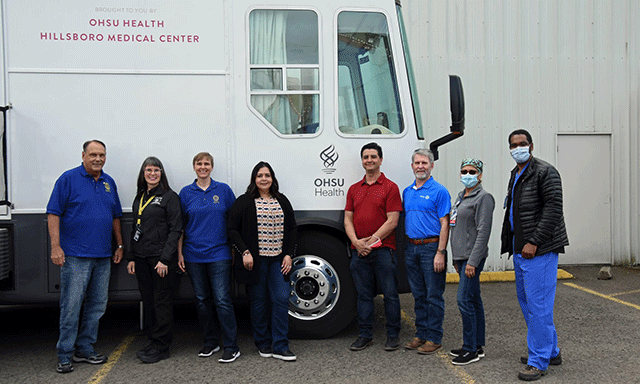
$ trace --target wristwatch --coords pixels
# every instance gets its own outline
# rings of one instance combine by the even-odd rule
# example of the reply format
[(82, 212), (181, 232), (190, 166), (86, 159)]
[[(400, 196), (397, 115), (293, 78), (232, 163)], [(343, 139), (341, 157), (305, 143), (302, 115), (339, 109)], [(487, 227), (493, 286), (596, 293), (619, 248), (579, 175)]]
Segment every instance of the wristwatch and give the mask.
[(445, 256), (447, 256), (447, 250), (445, 249), (438, 249), (437, 252), (439, 252), (443, 254)]

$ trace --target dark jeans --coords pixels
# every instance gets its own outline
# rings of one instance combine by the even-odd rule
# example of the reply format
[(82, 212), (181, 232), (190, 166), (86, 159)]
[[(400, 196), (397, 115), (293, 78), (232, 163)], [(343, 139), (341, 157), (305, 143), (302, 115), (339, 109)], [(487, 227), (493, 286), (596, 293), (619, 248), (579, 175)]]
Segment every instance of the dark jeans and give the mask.
[[(255, 346), (259, 348), (270, 346), (274, 352), (283, 352), (289, 349), (288, 330), (289, 330), (288, 303), (290, 292), (290, 288), (281, 271), (281, 263), (277, 261), (262, 256), (257, 266), (259, 275), (259, 284), (249, 286), (250, 302), (250, 308)], [(271, 308), (271, 332), (269, 328), (269, 303)]]
[(422, 340), (427, 340), (437, 344), (441, 344), (443, 333), (444, 307), (444, 300), (443, 296), (446, 283), (446, 270), (439, 273), (434, 272), (434, 260), (437, 249), (439, 243), (431, 243), (420, 245), (407, 243), (405, 258), (408, 279), (415, 302), (414, 308), (416, 317), (415, 321), (416, 329), (415, 336)]
[(197, 263), (185, 262), (186, 269), (190, 278), (195, 294), (197, 302), (197, 311), (200, 325), (202, 329), (204, 338), (204, 345), (213, 348), (218, 347), (218, 329), (215, 315), (217, 311), (217, 319), (222, 331), (224, 348), (234, 351), (238, 351), (237, 340), (237, 327), (233, 303), (231, 298), (230, 287), (231, 259), (207, 263)]
[(173, 298), (176, 276), (176, 266), (175, 262), (168, 266), (168, 274), (164, 277), (160, 277), (155, 269), (160, 257), (149, 257), (145, 258), (135, 257), (135, 272), (137, 279), (143, 305), (144, 316), (143, 321), (145, 333), (151, 342), (151, 346), (156, 349), (162, 351), (168, 349), (173, 337), (174, 314), (173, 313)]
[(468, 278), (465, 274), (465, 270), (468, 260), (454, 260), (454, 264), (457, 266), (459, 274), (459, 280), (457, 296), (457, 302), (462, 319), (463, 329), (463, 349), (472, 352), (485, 345), (485, 316), (480, 289), (480, 274), (486, 261), (483, 259), (476, 268), (474, 277)]
[(394, 250), (386, 247), (373, 250), (367, 257), (359, 257), (356, 250), (352, 250), (350, 266), (357, 294), (357, 314), (359, 325), (359, 337), (373, 338), (374, 309), (375, 282), (384, 296), (384, 304), (386, 319), (387, 337), (398, 337), (401, 327), (400, 305), (397, 290), (396, 258)]

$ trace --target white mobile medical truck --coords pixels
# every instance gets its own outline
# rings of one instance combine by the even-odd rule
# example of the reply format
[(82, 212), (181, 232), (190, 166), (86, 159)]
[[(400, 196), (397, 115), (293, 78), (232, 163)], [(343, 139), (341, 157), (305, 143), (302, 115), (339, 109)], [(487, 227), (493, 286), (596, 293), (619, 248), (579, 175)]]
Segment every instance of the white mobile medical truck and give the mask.
[[(178, 0), (174, 1), (1, 0), (1, 13), (0, 103), (3, 113), (0, 232), (0, 304), (57, 302), (59, 293), (59, 268), (50, 261), (45, 208), (58, 175), (80, 163), (83, 141), (99, 138), (107, 144), (106, 172), (115, 179), (125, 213), (122, 230), (127, 249), (131, 224), (131, 207), (139, 165), (151, 154), (163, 160), (172, 188), (177, 191), (194, 180), (191, 158), (199, 151), (208, 151), (216, 158), (212, 178), (229, 184), (238, 196), (247, 188), (252, 167), (260, 160), (269, 161), (296, 211), (299, 235), (291, 281), (290, 317), (292, 330), (312, 336), (329, 337), (345, 327), (355, 317), (355, 295), (348, 265), (348, 241), (342, 225), (347, 187), (364, 176), (359, 153), (362, 145), (376, 140), (384, 149), (383, 171), (402, 188), (411, 182), (410, 155), (415, 148), (428, 146), (424, 137), (436, 138), (448, 132), (423, 132), (403, 26), (400, 0), (325, 0), (317, 3), (304, 0)], [(113, 268), (110, 300), (134, 301), (139, 299), (135, 278), (127, 274), (124, 262)], [(452, 132), (431, 145), (435, 147), (462, 135), (464, 109), (460, 80), (451, 77)], [(402, 292), (408, 291), (401, 251), (398, 268)], [(180, 297), (192, 297), (187, 278), (181, 278)]]

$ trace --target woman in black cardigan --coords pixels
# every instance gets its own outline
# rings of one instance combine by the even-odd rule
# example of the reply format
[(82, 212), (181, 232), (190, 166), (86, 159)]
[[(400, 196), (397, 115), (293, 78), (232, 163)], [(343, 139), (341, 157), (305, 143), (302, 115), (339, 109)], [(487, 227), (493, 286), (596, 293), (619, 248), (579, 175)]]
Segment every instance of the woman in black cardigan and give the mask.
[[(262, 357), (272, 357), (286, 361), (296, 361), (296, 356), (289, 350), (288, 331), (288, 302), (290, 291), (288, 275), (292, 266), (292, 258), (295, 252), (296, 226), (293, 209), (288, 199), (279, 192), (278, 182), (270, 165), (265, 162), (259, 162), (252, 171), (251, 180), (246, 192), (237, 199), (230, 209), (227, 224), (229, 237), (237, 255), (234, 259), (235, 276), (239, 284), (248, 284), (254, 341)], [(268, 313), (268, 299), (271, 307), (271, 332), (269, 332)]]

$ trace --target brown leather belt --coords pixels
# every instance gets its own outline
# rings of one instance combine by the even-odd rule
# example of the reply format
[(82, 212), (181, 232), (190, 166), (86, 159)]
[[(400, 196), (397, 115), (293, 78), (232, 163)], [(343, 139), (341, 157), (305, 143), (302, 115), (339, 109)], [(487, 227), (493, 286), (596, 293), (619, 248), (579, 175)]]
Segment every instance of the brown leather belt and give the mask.
[(407, 237), (408, 241), (415, 245), (421, 245), (429, 243), (434, 243), (439, 241), (439, 237), (437, 236), (433, 237), (432, 237), (421, 239), (414, 239)]

